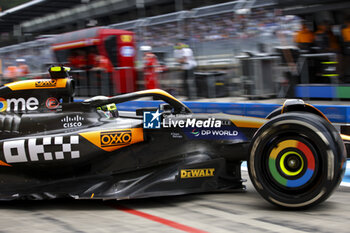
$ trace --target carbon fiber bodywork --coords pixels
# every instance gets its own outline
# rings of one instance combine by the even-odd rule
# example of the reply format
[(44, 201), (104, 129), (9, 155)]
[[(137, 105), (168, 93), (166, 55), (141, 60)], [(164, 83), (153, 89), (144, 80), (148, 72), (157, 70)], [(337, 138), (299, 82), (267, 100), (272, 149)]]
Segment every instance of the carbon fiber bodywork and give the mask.
[[(0, 200), (21, 199), (39, 199), (63, 197), (114, 199), (139, 198), (164, 195), (176, 195), (189, 193), (234, 190), (244, 190), (240, 172), (240, 163), (248, 158), (249, 142), (258, 127), (254, 123), (255, 119), (261, 126), (261, 119), (249, 118), (236, 116), (237, 125), (231, 116), (216, 114), (192, 114), (187, 107), (165, 92), (159, 90), (139, 92), (107, 98), (100, 98), (79, 102), (72, 102), (72, 81), (67, 79), (65, 87), (54, 88), (54, 84), (44, 80), (48, 86), (36, 86), (37, 80), (25, 83), (11, 84), (0, 89), (0, 96), (2, 101), (0, 117), (0, 152)], [(163, 121), (160, 129), (145, 129), (142, 113), (151, 109), (140, 109), (134, 113), (117, 112), (112, 116), (109, 111), (103, 111), (99, 106), (133, 100), (145, 96), (151, 96), (168, 102), (167, 109), (162, 112), (161, 118), (170, 121), (214, 121), (221, 126), (196, 127), (190, 123), (189, 127), (165, 126)], [(207, 136), (215, 131), (217, 135)], [(254, 127), (247, 127), (250, 123)]]
[[(248, 145), (245, 141), (235, 143), (223, 140), (189, 140), (183, 130), (179, 128), (142, 130), (142, 119), (123, 117), (108, 119), (96, 112), (64, 112), (64, 106), (61, 113), (24, 114), (20, 116), (9, 113), (4, 114), (6, 119), (16, 119), (16, 131), (4, 133), (0, 145), (2, 149), (0, 160), (4, 163), (1, 167), (1, 199), (38, 198), (65, 196), (73, 196), (77, 198), (114, 198), (118, 199), (181, 194), (187, 193), (237, 189), (243, 188), (240, 172), (240, 162), (247, 159)], [(125, 133), (132, 129), (140, 129), (143, 140), (108, 152), (102, 147), (93, 143), (84, 135), (89, 133), (96, 134), (100, 141), (102, 134), (112, 138), (120, 132)], [(185, 169), (215, 169), (209, 176), (201, 176), (189, 178), (181, 178), (181, 172)], [(82, 120), (82, 126), (66, 129), (60, 120), (68, 117), (80, 116)], [(252, 133), (247, 131), (247, 135)], [(131, 137), (135, 137), (132, 132)], [(172, 135), (177, 135), (175, 139)]]

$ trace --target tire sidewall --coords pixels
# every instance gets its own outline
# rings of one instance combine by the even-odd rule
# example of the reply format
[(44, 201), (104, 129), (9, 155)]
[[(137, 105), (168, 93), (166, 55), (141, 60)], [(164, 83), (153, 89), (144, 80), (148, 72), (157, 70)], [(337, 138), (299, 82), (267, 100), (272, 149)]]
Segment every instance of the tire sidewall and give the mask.
[[(325, 200), (340, 183), (342, 175), (341, 165), (344, 159), (344, 146), (336, 129), (328, 122), (324, 119), (316, 115), (307, 113), (286, 113), (274, 118), (259, 129), (253, 138), (251, 145), (251, 151), (248, 162), (248, 170), (253, 184), (259, 193), (268, 201), (276, 205), (289, 208), (306, 208), (321, 202)], [(269, 181), (265, 166), (267, 156), (266, 152), (273, 146), (273, 142), (279, 141), (279, 137), (288, 138), (288, 133), (292, 137), (297, 135), (309, 142), (317, 152), (315, 156), (318, 161), (318, 166), (315, 177), (315, 180), (308, 190), (303, 193), (294, 194), (294, 190), (280, 190), (275, 188)]]

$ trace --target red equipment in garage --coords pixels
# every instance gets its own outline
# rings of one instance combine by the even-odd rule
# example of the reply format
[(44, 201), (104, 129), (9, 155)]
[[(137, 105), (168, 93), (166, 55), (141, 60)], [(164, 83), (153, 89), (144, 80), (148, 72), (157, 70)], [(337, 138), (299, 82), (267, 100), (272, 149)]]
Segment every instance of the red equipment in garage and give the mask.
[[(52, 48), (56, 57), (58, 62), (63, 63), (67, 63), (67, 62), (77, 70), (81, 70), (87, 73), (88, 78), (94, 74), (97, 78), (101, 77), (101, 74), (95, 75), (97, 70), (105, 75), (108, 75), (110, 83), (113, 87), (113, 94), (126, 93), (135, 91), (136, 87), (135, 82), (136, 73), (134, 64), (136, 52), (133, 32), (114, 29), (109, 29), (100, 27), (96, 27), (62, 34), (55, 36)], [(88, 85), (90, 86), (95, 83), (91, 81)]]

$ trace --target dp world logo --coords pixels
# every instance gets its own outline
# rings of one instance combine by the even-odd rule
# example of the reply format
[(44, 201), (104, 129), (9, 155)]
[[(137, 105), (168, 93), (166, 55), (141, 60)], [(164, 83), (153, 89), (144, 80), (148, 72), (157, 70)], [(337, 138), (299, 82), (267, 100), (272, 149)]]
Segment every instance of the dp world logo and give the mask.
[(198, 137), (200, 134), (199, 130), (195, 129), (193, 129), (191, 133), (193, 135), (196, 137)]
[(144, 121), (143, 126), (144, 128), (149, 129), (157, 129), (161, 128), (161, 114), (163, 113), (159, 113), (159, 110), (155, 111), (145, 111), (143, 114)]

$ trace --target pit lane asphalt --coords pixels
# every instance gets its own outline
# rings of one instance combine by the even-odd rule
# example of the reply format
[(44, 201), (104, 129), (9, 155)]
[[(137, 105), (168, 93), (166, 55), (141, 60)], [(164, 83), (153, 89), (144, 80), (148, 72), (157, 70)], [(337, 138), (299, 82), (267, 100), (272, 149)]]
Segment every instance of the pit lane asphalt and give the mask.
[(117, 201), (79, 200), (67, 199), (44, 201), (22, 201), (0, 202), (0, 232), (46, 232), (153, 232), (259, 232), (338, 232), (350, 232), (350, 187), (340, 187), (327, 201), (316, 207), (305, 211), (286, 211), (273, 206), (262, 199), (255, 190), (249, 180), (247, 172), (243, 171), (243, 176), (247, 181), (247, 192), (203, 194), (197, 194), (173, 197), (166, 197), (137, 200)]

